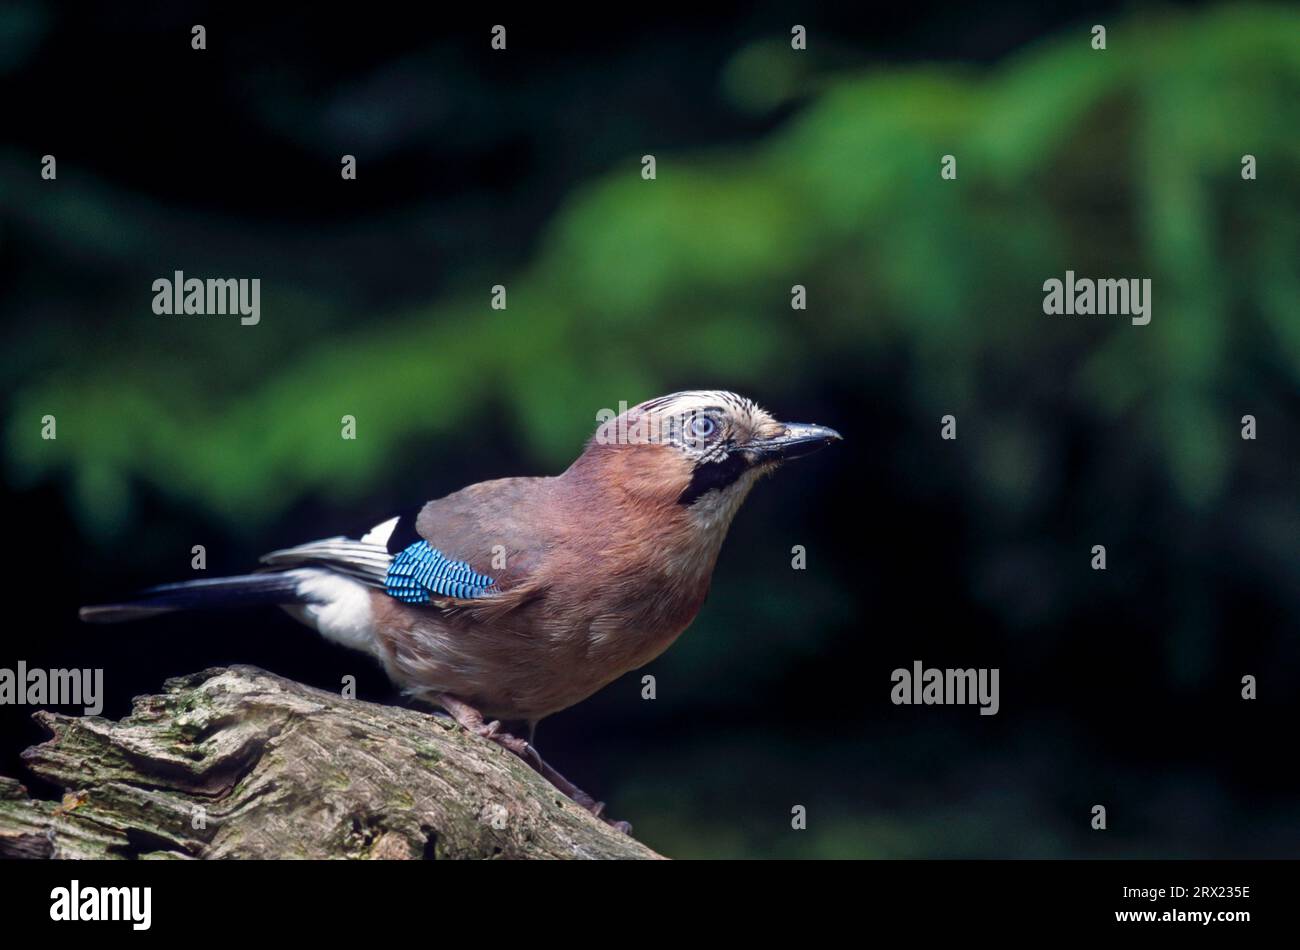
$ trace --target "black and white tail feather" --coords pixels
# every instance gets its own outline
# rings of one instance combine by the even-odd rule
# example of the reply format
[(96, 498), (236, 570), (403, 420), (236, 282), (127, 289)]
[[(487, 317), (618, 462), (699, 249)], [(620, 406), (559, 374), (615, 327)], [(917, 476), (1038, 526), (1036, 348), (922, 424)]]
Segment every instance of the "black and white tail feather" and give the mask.
[(109, 623), (136, 620), (180, 610), (258, 606), (302, 603), (298, 589), (304, 577), (299, 571), (278, 571), (238, 576), (204, 579), (161, 585), (145, 589), (129, 602), (81, 607), (79, 612), (80, 620), (95, 623)]
[(108, 623), (131, 621), (180, 610), (234, 608), (276, 605), (290, 608), (308, 606), (305, 618), (302, 611), (291, 611), (313, 626), (321, 627), (311, 607), (328, 609), (336, 600), (358, 601), (359, 587), (383, 589), (393, 557), (390, 547), (406, 520), (414, 521), (414, 513), (390, 518), (358, 539), (339, 536), (271, 552), (260, 559), (267, 568), (247, 575), (193, 580), (147, 588), (127, 602), (82, 607), (78, 615), (85, 622)]

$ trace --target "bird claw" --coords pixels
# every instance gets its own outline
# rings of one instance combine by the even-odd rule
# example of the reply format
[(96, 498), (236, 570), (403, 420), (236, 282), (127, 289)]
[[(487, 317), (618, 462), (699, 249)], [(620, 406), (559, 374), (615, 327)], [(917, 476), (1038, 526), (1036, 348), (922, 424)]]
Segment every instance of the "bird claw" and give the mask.
[(628, 822), (609, 818), (605, 814), (606, 803), (602, 801), (597, 801), (587, 794), (575, 789), (579, 794), (569, 796), (578, 804), (591, 814), (609, 826), (625, 834), (631, 835), (633, 825)]
[(631, 834), (632, 826), (629, 822), (610, 819), (604, 816), (605, 803), (598, 801), (568, 780), (545, 761), (533, 744), (502, 730), (502, 724), (498, 719), (486, 724), (477, 710), (462, 701), (444, 694), (437, 699), (459, 724), (476, 735), (496, 743), (519, 757), (568, 798), (606, 824), (624, 833)]

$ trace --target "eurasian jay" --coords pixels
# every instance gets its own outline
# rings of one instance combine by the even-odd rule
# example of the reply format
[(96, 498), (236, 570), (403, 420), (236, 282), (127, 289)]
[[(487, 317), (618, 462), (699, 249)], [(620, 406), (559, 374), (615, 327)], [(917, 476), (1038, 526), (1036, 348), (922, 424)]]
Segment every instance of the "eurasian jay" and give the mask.
[[(616, 415), (606, 410), (583, 453), (559, 476), (506, 478), (477, 483), (383, 522), (359, 537), (334, 537), (272, 552), (261, 559), (267, 567), (248, 575), (189, 581), (150, 588), (130, 602), (81, 608), (85, 622), (115, 622), (192, 608), (278, 605), (328, 639), (374, 656), (404, 693), (442, 707), (463, 726), (516, 752), (572, 799), (600, 816), (603, 807), (542, 761), (531, 742), (537, 722), (586, 698), (624, 673), (642, 666), (661, 654), (689, 625), (705, 600), (720, 547), (735, 513), (760, 475), (842, 437), (830, 427), (779, 422), (750, 400), (726, 391), (686, 391), (652, 399)], [(498, 720), (527, 722), (529, 740), (506, 733)]]

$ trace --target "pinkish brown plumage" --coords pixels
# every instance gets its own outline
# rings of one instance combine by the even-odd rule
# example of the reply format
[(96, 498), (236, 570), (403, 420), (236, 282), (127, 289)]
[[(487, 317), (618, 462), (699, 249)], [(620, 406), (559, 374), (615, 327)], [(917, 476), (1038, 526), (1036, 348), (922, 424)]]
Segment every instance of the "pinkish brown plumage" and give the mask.
[(689, 391), (647, 401), (617, 416), (609, 412), (579, 459), (558, 477), (505, 478), (472, 485), (378, 526), (359, 539), (333, 538), (271, 553), (263, 559), (270, 569), (253, 575), (156, 587), (132, 603), (83, 608), (84, 620), (112, 621), (189, 607), (278, 603), (328, 638), (371, 654), (407, 693), (441, 705), (467, 726), (524, 756), (566, 792), (598, 812), (600, 806), (544, 763), (531, 745), (481, 717), (525, 721), (531, 730), (544, 717), (579, 702), (616, 678), (658, 657), (687, 628), (703, 604), (727, 528), (757, 478), (783, 461), (840, 438), (828, 428), (778, 422), (751, 401), (723, 391)]

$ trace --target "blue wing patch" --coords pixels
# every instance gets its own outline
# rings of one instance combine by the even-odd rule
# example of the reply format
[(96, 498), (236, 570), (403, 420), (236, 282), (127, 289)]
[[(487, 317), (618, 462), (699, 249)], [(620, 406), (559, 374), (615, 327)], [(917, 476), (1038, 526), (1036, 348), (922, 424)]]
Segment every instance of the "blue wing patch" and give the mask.
[(412, 604), (426, 604), (436, 595), (467, 599), (477, 598), (495, 586), (495, 580), (474, 571), (466, 562), (449, 559), (426, 541), (420, 540), (404, 548), (393, 559), (385, 577), (385, 590), (388, 595), (402, 602)]

